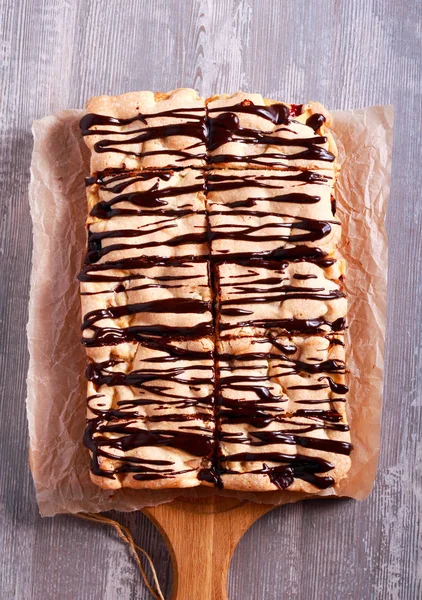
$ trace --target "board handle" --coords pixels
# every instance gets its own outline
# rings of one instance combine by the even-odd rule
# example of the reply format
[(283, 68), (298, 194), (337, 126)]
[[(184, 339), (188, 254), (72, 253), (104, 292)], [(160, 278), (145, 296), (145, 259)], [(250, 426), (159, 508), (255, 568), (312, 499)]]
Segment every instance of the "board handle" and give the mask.
[(272, 506), (257, 504), (230, 498), (222, 498), (217, 496), (201, 501), (178, 501), (144, 509), (144, 513), (157, 527), (163, 536), (170, 552), (173, 569), (173, 582), (171, 600), (228, 600), (227, 589), (227, 579), (229, 566), (235, 547), (247, 529), (261, 516), (273, 508)]

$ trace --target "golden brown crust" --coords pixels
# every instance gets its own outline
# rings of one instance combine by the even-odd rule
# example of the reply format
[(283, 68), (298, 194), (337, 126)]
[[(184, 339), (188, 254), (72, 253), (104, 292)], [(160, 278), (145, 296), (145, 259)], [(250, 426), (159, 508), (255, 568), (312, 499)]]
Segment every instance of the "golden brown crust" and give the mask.
[(138, 173), (104, 175), (95, 183), (87, 188), (88, 207), (89, 213), (87, 221), (89, 235), (94, 234), (95, 238), (101, 242), (101, 251), (95, 262), (99, 264), (112, 261), (119, 261), (141, 256), (177, 257), (208, 256), (208, 245), (206, 237), (207, 225), (204, 190), (205, 180), (202, 171), (185, 170), (171, 173), (157, 171)]
[[(186, 261), (177, 266), (157, 265), (146, 263), (145, 266), (128, 270), (118, 269), (109, 269), (101, 272), (104, 278), (111, 278), (112, 281), (90, 281), (81, 283), (81, 299), (83, 320), (87, 321), (91, 319), (92, 325), (85, 328), (83, 334), (84, 340), (89, 341), (94, 335), (96, 328), (104, 329), (111, 328), (124, 334), (125, 330), (136, 327), (152, 328), (157, 327), (170, 328), (193, 328), (203, 323), (212, 324), (211, 306), (201, 313), (189, 312), (189, 307), (182, 313), (173, 313), (170, 306), (167, 312), (154, 311), (154, 302), (158, 310), (163, 302), (174, 303), (184, 301), (188, 304), (197, 301), (211, 304), (211, 293), (208, 269), (206, 262), (190, 262)], [(141, 305), (148, 302), (147, 310), (114, 316), (110, 311), (120, 306)], [(100, 311), (106, 312), (92, 322), (92, 315)]]
[[(334, 175), (322, 170), (316, 170), (311, 173), (314, 180), (306, 181), (307, 171), (293, 170), (282, 171), (254, 169), (220, 169), (211, 171), (207, 177), (208, 182), (207, 205), (212, 234), (211, 250), (214, 255), (224, 257), (234, 253), (256, 254), (263, 257), (277, 250), (293, 248), (299, 246), (318, 248), (330, 255), (334, 253), (340, 240), (341, 232), (340, 223), (333, 213), (332, 204), (334, 185)], [(234, 232), (237, 236), (236, 243), (232, 243)]]
[(182, 205), (184, 212), (205, 212), (205, 178), (202, 170), (185, 169), (180, 171), (158, 171), (141, 172), (137, 171), (117, 174), (103, 174), (96, 178), (95, 182), (87, 187), (88, 212), (87, 225), (115, 216), (110, 212), (98, 211), (97, 215), (94, 210), (97, 204), (110, 203), (110, 211), (132, 211), (132, 216), (140, 217), (143, 210), (176, 210)]
[[(347, 420), (344, 399), (345, 369), (343, 335), (325, 336), (305, 336), (283, 337), (274, 340), (251, 338), (222, 340), (218, 344), (219, 359), (217, 367), (220, 378), (221, 400), (221, 444), (222, 466), (229, 471), (221, 476), (225, 489), (257, 491), (277, 490), (288, 480), (288, 491), (316, 493), (321, 489), (312, 482), (312, 475), (302, 479), (300, 463), (307, 459), (316, 462), (316, 477), (330, 477), (334, 486), (345, 476), (350, 466), (350, 457), (343, 453), (350, 442)], [(248, 417), (233, 419), (240, 402), (245, 415), (256, 414), (256, 419)], [(283, 465), (293, 468), (293, 473), (286, 472), (277, 485), (277, 473)], [(328, 442), (328, 449), (312, 447), (316, 440), (317, 444)], [(318, 469), (320, 460), (329, 462), (329, 468)], [(255, 462), (244, 456), (244, 452), (256, 456)], [(230, 385), (225, 385), (234, 375), (236, 380)], [(263, 446), (260, 442), (268, 438), (270, 441)], [(295, 472), (295, 460), (300, 462)], [(333, 452), (329, 447), (334, 443)]]
[[(212, 443), (213, 433), (212, 406), (210, 400), (213, 383), (213, 363), (211, 355), (214, 347), (213, 340), (204, 338), (199, 340), (162, 343), (157, 346), (152, 342), (120, 344), (114, 347), (106, 346), (87, 349), (90, 362), (87, 394), (88, 398), (88, 419), (96, 425), (91, 437), (93, 445), (100, 440), (93, 465), (97, 464), (102, 474), (92, 473), (93, 482), (106, 489), (116, 489), (126, 487), (155, 489), (178, 487), (191, 487), (199, 485), (198, 472), (206, 463), (203, 456), (195, 451), (195, 428), (201, 428), (201, 432), (197, 435), (198, 445), (204, 436)], [(190, 432), (191, 444), (172, 446), (171, 439), (180, 440), (186, 432)], [(190, 354), (196, 352), (209, 353), (193, 361)], [(139, 442), (130, 447), (132, 432), (136, 432)], [(171, 443), (167, 445), (163, 443), (166, 439)], [(159, 437), (162, 442), (154, 443)]]
[[(206, 100), (207, 109), (211, 117), (215, 117), (226, 111), (236, 115), (240, 128), (236, 135), (210, 153), (219, 168), (231, 168), (235, 169), (256, 168), (283, 169), (291, 167), (302, 169), (324, 169), (337, 175), (337, 165), (334, 159), (337, 155), (337, 148), (329, 127), (332, 121), (331, 114), (320, 104), (313, 101), (301, 106), (296, 116), (296, 105), (265, 99), (259, 94), (238, 92), (231, 95), (223, 94), (214, 96)], [(292, 115), (287, 126), (274, 123), (257, 114), (246, 112), (236, 111), (236, 105), (247, 102), (257, 107), (280, 105), (286, 107)], [(302, 155), (307, 143), (314, 137), (322, 137), (317, 147), (333, 155), (331, 161), (313, 156)], [(249, 143), (250, 135), (242, 136), (242, 129), (255, 132), (269, 136), (268, 140), (261, 143)], [(315, 130), (307, 125), (307, 120), (314, 114), (322, 115), (326, 120)], [(306, 144), (289, 145), (294, 138), (301, 138)], [(282, 139), (288, 139), (288, 146), (282, 143)], [(275, 143), (270, 143), (273, 138)], [(226, 160), (221, 159), (226, 156)]]
[[(198, 117), (205, 118), (205, 103), (195, 90), (180, 88), (164, 94), (147, 91), (126, 93), (119, 96), (100, 96), (91, 98), (86, 107), (89, 114), (102, 115), (119, 120), (132, 120), (132, 122), (111, 122), (107, 124), (90, 125), (85, 141), (91, 152), (91, 173), (95, 174), (106, 170), (163, 169), (187, 167), (204, 167), (205, 142), (198, 138), (189, 124), (198, 124)], [(174, 125), (181, 126), (180, 135), (167, 135), (164, 129), (151, 137), (152, 128), (161, 128)], [(109, 144), (99, 152), (98, 142)], [(148, 115), (147, 119), (136, 119), (140, 115)]]
[(218, 332), (221, 337), (258, 337), (267, 335), (276, 336), (295, 331), (295, 322), (313, 321), (317, 332), (332, 332), (333, 324), (346, 317), (347, 309), (347, 301), (342, 291), (341, 281), (330, 278), (326, 270), (313, 263), (304, 261), (283, 263), (270, 261), (245, 264), (227, 261), (216, 266), (218, 290), (219, 313), (217, 317)]

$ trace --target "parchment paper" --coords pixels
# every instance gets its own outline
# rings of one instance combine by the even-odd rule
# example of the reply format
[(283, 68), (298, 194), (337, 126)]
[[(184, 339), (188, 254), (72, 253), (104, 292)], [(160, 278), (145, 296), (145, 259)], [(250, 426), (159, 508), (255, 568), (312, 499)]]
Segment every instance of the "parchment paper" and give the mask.
[[(134, 490), (105, 491), (98, 488), (90, 481), (88, 451), (82, 446), (82, 436), (85, 425), (85, 352), (80, 343), (80, 309), (77, 276), (85, 253), (85, 231), (86, 203), (84, 177), (88, 172), (88, 154), (79, 132), (79, 120), (83, 112), (73, 109), (35, 122), (33, 126), (34, 140), (29, 197), (34, 239), (28, 326), (27, 330), (30, 359), (28, 374), (27, 408), (30, 439), (30, 459), (40, 513), (43, 517), (66, 512), (98, 512), (112, 509), (130, 511), (169, 501), (177, 497), (197, 498), (217, 493), (277, 505), (314, 496), (289, 492), (244, 493), (224, 491), (218, 492), (210, 488), (154, 491)], [(351, 470), (336, 492), (324, 490), (318, 496), (346, 496), (361, 500), (369, 494), (373, 487), (378, 459), (383, 378), (387, 266), (387, 240), (384, 225), (390, 183), (393, 108), (378, 106), (347, 112), (334, 112), (334, 132), (338, 145), (342, 167), (337, 194), (339, 216), (344, 226), (343, 253), (348, 261), (346, 284), (349, 294), (348, 367), (350, 371), (348, 405), (353, 446)]]

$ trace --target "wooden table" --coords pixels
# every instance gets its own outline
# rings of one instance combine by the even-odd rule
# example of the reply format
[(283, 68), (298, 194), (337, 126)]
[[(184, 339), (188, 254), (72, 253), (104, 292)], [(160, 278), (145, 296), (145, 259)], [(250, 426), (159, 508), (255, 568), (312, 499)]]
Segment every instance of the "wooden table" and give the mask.
[[(422, 301), (421, 260), (422, 228), (421, 211), (422, 167), (420, 128), (422, 112), (421, 77), (421, 3), (416, 0), (325, 0), (112, 0), (3, 0), (1, 47), (1, 237), (1, 384), (0, 595), (3, 600), (137, 600), (150, 598), (126, 549), (111, 530), (66, 516), (42, 520), (38, 515), (27, 459), (28, 447), (25, 407), (25, 383), (28, 358), (25, 333), (31, 260), (31, 227), (27, 199), (31, 149), (30, 121), (65, 108), (80, 107), (92, 95), (142, 89), (167, 90), (182, 86), (195, 87), (202, 95), (240, 90), (260, 91), (269, 97), (300, 103), (313, 98), (332, 108), (348, 109), (374, 104), (395, 104), (396, 110), (392, 191), (388, 220), (390, 250), (388, 339), (381, 461), (375, 490), (367, 501), (312, 501), (276, 509), (256, 523), (240, 543), (231, 566), (229, 588), (232, 600), (418, 599), (422, 597), (420, 528), (421, 468), (421, 343)], [(166, 546), (151, 523), (140, 513), (120, 517), (134, 531), (137, 542), (151, 553), (168, 598), (171, 585), (171, 568)]]

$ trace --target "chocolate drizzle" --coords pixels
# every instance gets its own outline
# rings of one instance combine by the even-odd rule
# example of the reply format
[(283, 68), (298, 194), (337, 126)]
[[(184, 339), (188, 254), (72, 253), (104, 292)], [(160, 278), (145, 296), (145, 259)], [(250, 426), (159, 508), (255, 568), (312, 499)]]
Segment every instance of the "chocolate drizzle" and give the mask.
[[(329, 320), (324, 314), (309, 318), (290, 316), (261, 318), (254, 314), (257, 306), (296, 300), (329, 306), (345, 297), (340, 282), (321, 283), (312, 269), (305, 273), (296, 270), (287, 285), (284, 271), (294, 263), (310, 264), (327, 270), (337, 260), (326, 248), (339, 229), (334, 198), (329, 198), (331, 218), (311, 218), (314, 208), (326, 204), (326, 188), (332, 188), (334, 156), (327, 149), (327, 137), (318, 133), (326, 120), (323, 115), (313, 114), (303, 123), (298, 121), (304, 106), (276, 103), (264, 107), (247, 101), (227, 107), (181, 108), (125, 118), (88, 113), (81, 121), (82, 135), (95, 138), (93, 153), (136, 157), (141, 167), (145, 158), (157, 156), (167, 170), (103, 172), (86, 179), (91, 199), (87, 255), (80, 276), (83, 298), (97, 299), (85, 313), (82, 324), (83, 342), (92, 354), (86, 373), (92, 392), (88, 398), (89, 417), (83, 441), (92, 454), (92, 473), (112, 480), (129, 473), (136, 481), (170, 480), (188, 473), (207, 483), (223, 487), (226, 476), (259, 475), (269, 478), (276, 488), (286, 489), (298, 478), (322, 490), (334, 484), (335, 455), (350, 455), (344, 411), (344, 360), (318, 357), (303, 359), (292, 337), (277, 339), (275, 335), (317, 335), (331, 347), (343, 346), (344, 317)], [(248, 327), (261, 328), (265, 338), (254, 339), (243, 352), (231, 352), (229, 341), (214, 354), (210, 338)], [(178, 169), (207, 166), (216, 169), (224, 163), (249, 170), (199, 171), (185, 183), (178, 179)], [(239, 266), (235, 280), (226, 282), (220, 272), (228, 264)], [(253, 117), (262, 128), (243, 127), (241, 114)], [(246, 154), (232, 154), (233, 143), (249, 149)], [(156, 447), (159, 458), (152, 459), (143, 449)], [(182, 460), (178, 454), (159, 454), (158, 449), (172, 449), (182, 453)], [(313, 171), (315, 161), (326, 163), (326, 170)], [(252, 171), (273, 167), (292, 170)], [(259, 344), (271, 345), (260, 351)]]
[[(192, 349), (187, 342), (167, 341), (160, 338), (156, 340), (143, 340), (140, 345), (146, 355), (139, 364), (139, 368), (133, 369), (132, 364), (120, 359), (111, 359), (100, 362), (90, 362), (87, 368), (87, 378), (97, 389), (129, 387), (137, 390), (138, 397), (118, 400), (116, 408), (101, 407), (101, 394), (88, 398), (88, 407), (91, 414), (85, 434), (85, 443), (92, 453), (92, 469), (94, 474), (112, 478), (119, 473), (134, 473), (136, 479), (144, 480), (173, 477), (180, 474), (171, 461), (158, 461), (151, 459), (140, 459), (135, 456), (121, 456), (121, 452), (126, 452), (148, 446), (163, 446), (177, 449), (196, 457), (205, 457), (211, 454), (213, 449), (213, 428), (209, 427), (213, 420), (213, 394), (208, 392), (214, 382), (212, 350), (199, 347)], [(100, 467), (100, 458), (118, 458), (120, 465), (112, 469), (105, 470)], [(154, 423), (177, 423), (176, 429), (155, 428)], [(194, 430), (188, 423), (202, 422), (201, 428)], [(154, 469), (165, 465), (166, 469)], [(149, 410), (145, 415), (146, 406)]]
[[(317, 269), (310, 262), (294, 263), (287, 261), (271, 261), (255, 259), (246, 262), (231, 260), (216, 267), (219, 283), (218, 296), (219, 306), (218, 331), (226, 337), (226, 332), (233, 332), (234, 335), (261, 334), (268, 330), (280, 330), (292, 333), (319, 333), (325, 331), (338, 331), (345, 328), (345, 303), (337, 304), (346, 296), (341, 288), (341, 282), (327, 279), (323, 270)], [(300, 306), (297, 314), (278, 319), (273, 317), (283, 312), (285, 305), (289, 314), (292, 300), (308, 300), (307, 318), (302, 318)], [(301, 281), (316, 279), (315, 285), (295, 283), (296, 276)], [(315, 271), (305, 275), (296, 272), (303, 267)], [(326, 317), (327, 310), (331, 310), (337, 318), (330, 320)], [(245, 333), (240, 332), (244, 328), (252, 328)]]
[[(287, 449), (292, 446), (330, 453), (349, 455), (351, 450), (350, 442), (329, 438), (330, 432), (348, 432), (348, 426), (344, 421), (344, 415), (336, 409), (343, 400), (338, 394), (347, 392), (347, 387), (338, 382), (334, 388), (327, 381), (342, 377), (345, 371), (345, 366), (342, 360), (329, 359), (318, 362), (314, 359), (301, 360), (301, 350), (295, 346), (294, 339), (288, 343), (265, 339), (256, 339), (247, 344), (253, 351), (233, 351), (237, 347), (230, 342), (223, 343), (223, 351), (217, 355), (217, 371), (219, 375), (216, 391), (217, 412), (216, 417), (219, 430), (219, 440), (224, 449), (224, 454), (220, 454), (213, 468), (213, 473), (224, 480), (224, 475), (237, 475), (245, 473), (267, 475), (281, 489), (285, 489), (296, 478), (303, 479), (320, 488), (330, 487), (334, 482), (333, 477), (317, 475), (334, 469), (334, 465), (322, 457), (288, 453)], [(289, 390), (299, 390), (293, 397), (278, 389), (284, 389), (284, 381), (291, 381), (292, 377), (304, 381), (302, 385), (288, 386)], [(309, 393), (319, 394), (319, 399), (313, 399), (314, 409), (300, 408), (305, 404)], [(247, 445), (252, 451), (245, 452), (235, 449), (240, 445)], [(335, 336), (329, 336), (328, 348), (335, 347)], [(327, 437), (318, 437), (318, 431), (324, 432)], [(281, 445), (285, 447), (280, 451), (272, 450)], [(271, 446), (271, 451), (259, 449)], [(256, 468), (255, 463), (261, 463), (262, 468)], [(239, 426), (233, 431), (233, 424)], [(244, 463), (251, 463), (248, 469)], [(264, 346), (261, 352), (258, 345)], [(238, 463), (241, 470), (235, 469)]]
[[(249, 257), (255, 255), (281, 258), (283, 256), (293, 258), (294, 254), (300, 259), (306, 255), (295, 248), (300, 245), (314, 248), (315, 253), (322, 252), (325, 245), (335, 245), (340, 233), (340, 223), (333, 218), (329, 197), (332, 180), (320, 174), (301, 171), (285, 174), (278, 171), (258, 172), (249, 171), (245, 174), (232, 169), (221, 174), (213, 172), (207, 175), (208, 210), (211, 223), (211, 252), (213, 257), (234, 253), (238, 241), (244, 247)], [(306, 193), (308, 189), (318, 192), (318, 187), (322, 188), (320, 193)], [(323, 220), (313, 216), (328, 216)]]
[[(273, 166), (296, 160), (333, 162), (335, 158), (333, 154), (321, 146), (327, 143), (327, 138), (321, 135), (307, 137), (291, 136), (291, 123), (297, 123), (295, 118), (302, 113), (302, 105), (289, 106), (279, 103), (266, 106), (258, 106), (247, 100), (231, 106), (209, 108), (205, 107), (177, 108), (170, 110), (146, 114), (140, 112), (129, 119), (90, 113), (81, 118), (81, 134), (86, 137), (95, 136), (101, 138), (93, 144), (93, 151), (98, 154), (105, 153), (120, 154), (144, 159), (153, 156), (167, 156), (167, 168), (173, 165), (180, 167), (202, 164), (206, 161), (211, 164), (232, 163), (257, 164), (263, 166)], [(221, 147), (232, 142), (256, 146), (263, 151), (252, 155), (242, 156), (220, 153)], [(274, 130), (256, 129), (241, 126), (238, 115), (243, 113), (260, 118)], [(325, 121), (323, 115), (315, 114), (308, 118), (306, 125), (301, 124), (304, 134), (310, 130), (317, 131)], [(144, 144), (157, 140), (165, 140), (163, 149), (155, 150), (144, 150)], [(267, 151), (266, 146), (287, 148), (291, 147), (295, 149), (292, 153)], [(186, 142), (178, 149), (173, 149), (169, 140), (176, 136)], [(155, 124), (170, 120), (169, 124)]]
[[(208, 108), (208, 127), (207, 148), (209, 152), (208, 160), (211, 164), (236, 163), (257, 164), (263, 166), (270, 166), (288, 161), (297, 160), (333, 162), (335, 158), (333, 154), (320, 146), (327, 143), (327, 138), (321, 135), (310, 137), (290, 136), (291, 130), (289, 126), (294, 118), (300, 114), (302, 107), (298, 110), (291, 110), (287, 105), (279, 104), (274, 104), (267, 106), (256, 106), (248, 100), (232, 106)], [(256, 117), (260, 117), (276, 125), (281, 126), (268, 133), (265, 129), (253, 129), (241, 126), (238, 114), (247, 113)], [(221, 147), (230, 143), (253, 145), (260, 149), (262, 145), (262, 151), (252, 155), (242, 156), (220, 153)], [(317, 124), (319, 129), (325, 120), (322, 115), (313, 115), (307, 121), (306, 126), (314, 131)], [(286, 148), (293, 147), (297, 149), (291, 153), (281, 152), (268, 152), (265, 146)]]
[[(167, 156), (179, 166), (191, 161), (205, 159), (205, 144), (207, 137), (207, 128), (205, 108), (191, 108), (181, 108), (149, 114), (138, 114), (133, 117), (125, 119), (96, 114), (87, 114), (81, 120), (81, 130), (83, 136), (98, 136), (102, 138), (94, 144), (94, 153), (114, 153), (143, 158), (150, 156)], [(147, 142), (170, 137), (181, 136), (187, 138), (185, 149), (176, 150), (167, 147), (161, 150), (141, 150), (127, 149), (127, 145), (141, 148)], [(150, 120), (167, 118), (177, 121), (174, 123), (166, 125), (149, 125)], [(192, 144), (192, 139), (198, 140)], [(138, 122), (140, 127), (136, 128)], [(135, 124), (135, 128), (130, 127)]]

